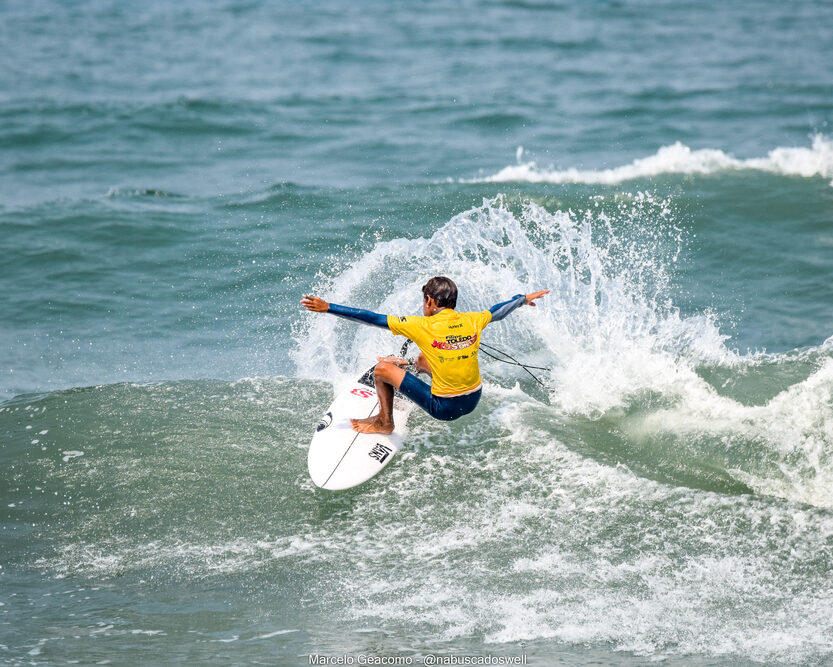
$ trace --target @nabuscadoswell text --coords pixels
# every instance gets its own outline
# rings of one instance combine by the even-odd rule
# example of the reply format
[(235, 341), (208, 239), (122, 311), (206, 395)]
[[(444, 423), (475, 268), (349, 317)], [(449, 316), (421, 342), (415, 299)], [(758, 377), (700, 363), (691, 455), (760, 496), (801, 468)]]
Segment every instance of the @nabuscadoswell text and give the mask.
[(423, 665), (427, 666), (448, 665), (464, 666), (479, 665), (528, 665), (526, 654), (512, 656), (502, 655), (440, 655), (428, 654), (420, 656), (383, 656), (372, 654), (359, 654), (328, 655), (312, 654), (308, 656), (310, 665)]

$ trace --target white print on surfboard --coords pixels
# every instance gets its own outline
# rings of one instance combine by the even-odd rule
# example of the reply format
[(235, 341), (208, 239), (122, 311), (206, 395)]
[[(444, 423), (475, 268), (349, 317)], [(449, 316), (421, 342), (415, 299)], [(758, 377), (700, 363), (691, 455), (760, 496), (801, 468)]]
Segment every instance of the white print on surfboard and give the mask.
[[(318, 424), (308, 452), (308, 468), (311, 479), (319, 487), (330, 490), (342, 490), (356, 486), (370, 479), (387, 466), (402, 446), (407, 427), (407, 420), (415, 405), (397, 391), (394, 396), (393, 409), (394, 430), (391, 434), (361, 433), (352, 429), (351, 418), (367, 418), (379, 410), (379, 404), (374, 385), (373, 374), (374, 366), (338, 394)], [(401, 350), (404, 357), (408, 343)]]

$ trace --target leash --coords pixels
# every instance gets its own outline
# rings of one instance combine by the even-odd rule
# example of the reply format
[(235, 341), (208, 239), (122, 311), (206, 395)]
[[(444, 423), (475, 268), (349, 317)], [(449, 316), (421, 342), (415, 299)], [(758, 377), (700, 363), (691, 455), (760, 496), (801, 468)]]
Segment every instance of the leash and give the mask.
[(547, 386), (535, 375), (529, 369), (533, 369), (545, 371), (551, 371), (551, 369), (549, 368), (525, 364), (519, 361), (507, 353), (495, 347), (482, 342), (481, 341), (480, 347), (489, 349), (496, 353), (501, 355), (506, 358), (498, 357), (483, 349), (484, 354), (497, 361), (511, 365), (520, 366), (543, 387)]

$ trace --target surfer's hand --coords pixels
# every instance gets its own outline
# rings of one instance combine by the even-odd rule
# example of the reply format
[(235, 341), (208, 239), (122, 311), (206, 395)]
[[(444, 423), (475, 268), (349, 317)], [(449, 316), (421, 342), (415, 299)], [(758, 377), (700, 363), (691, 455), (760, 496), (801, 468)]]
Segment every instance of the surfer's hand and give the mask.
[(406, 366), (410, 363), (406, 358), (388, 356), (382, 357), (377, 357), (378, 362), (385, 362), (393, 364), (402, 367)]
[(317, 312), (327, 312), (329, 309), (329, 303), (315, 296), (303, 295), (300, 304), (310, 311)]
[(551, 291), (547, 289), (545, 290), (537, 291), (526, 295), (526, 305), (534, 306), (538, 305), (533, 301), (542, 297)]

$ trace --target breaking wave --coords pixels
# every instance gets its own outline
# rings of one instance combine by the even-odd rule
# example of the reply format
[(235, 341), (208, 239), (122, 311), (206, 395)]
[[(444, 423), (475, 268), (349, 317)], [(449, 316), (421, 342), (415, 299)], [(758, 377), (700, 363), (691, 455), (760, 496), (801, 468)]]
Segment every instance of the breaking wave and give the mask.
[(629, 164), (613, 168), (597, 170), (583, 170), (575, 168), (561, 169), (543, 167), (534, 162), (523, 162), (523, 149), (519, 148), (517, 154), (517, 164), (508, 166), (493, 175), (469, 181), (477, 182), (577, 183), (611, 185), (637, 179), (655, 177), (664, 174), (709, 174), (731, 170), (755, 170), (788, 176), (833, 179), (833, 141), (821, 135), (814, 135), (811, 148), (799, 147), (778, 147), (770, 151), (766, 157), (739, 159), (719, 149), (693, 149), (679, 142), (661, 148), (653, 155), (635, 160)]

